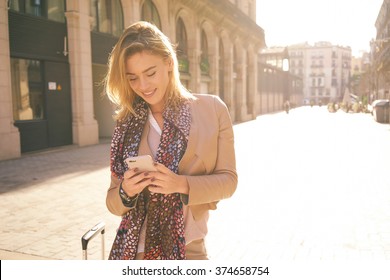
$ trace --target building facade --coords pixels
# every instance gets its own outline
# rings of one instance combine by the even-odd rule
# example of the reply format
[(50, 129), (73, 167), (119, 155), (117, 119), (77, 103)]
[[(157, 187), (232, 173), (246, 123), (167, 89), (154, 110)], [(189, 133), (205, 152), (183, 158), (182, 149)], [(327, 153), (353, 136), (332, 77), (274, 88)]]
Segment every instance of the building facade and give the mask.
[(375, 23), (376, 31), (376, 39), (371, 41), (371, 55), (372, 64), (370, 84), (371, 86), (371, 93), (374, 99), (390, 99), (389, 88), (390, 90), (390, 25), (389, 27), (390, 19), (390, 0), (384, 0), (381, 7), (379, 12)]
[(275, 111), (282, 110), (287, 100), (289, 102), (291, 107), (300, 106), (303, 102), (303, 88), (302, 77), (290, 72), (290, 59), (288, 49), (287, 47), (274, 47), (261, 50), (259, 58), (259, 78), (258, 80), (260, 101), (261, 101), (259, 106), (262, 114)]
[(371, 86), (372, 82), (370, 73), (371, 71), (371, 67), (370, 54), (367, 52), (361, 52), (361, 55), (357, 57), (353, 56), (351, 62), (351, 78), (350, 85), (351, 93), (357, 96), (359, 100), (364, 105), (371, 104), (373, 100), (373, 96), (371, 92)]
[(313, 102), (317, 105), (320, 101), (323, 105), (329, 102), (341, 102), (346, 89), (350, 87), (351, 65), (351, 48), (333, 45), (328, 42), (317, 42), (313, 46), (307, 43), (294, 45), (288, 47), (290, 59), (290, 70), (292, 74), (302, 77), (303, 83), (303, 91), (305, 103)]
[(227, 104), (234, 123), (254, 119), (260, 111), (261, 98), (258, 91), (258, 51), (265, 47), (264, 32), (255, 22), (256, 14), (256, 1), (202, 0), (46, 0), (0, 0), (0, 56), (2, 62), (0, 68), (0, 160), (19, 157), (21, 153), (70, 144), (81, 146), (96, 144), (103, 137), (110, 137), (114, 124), (112, 116), (114, 109), (104, 94), (101, 82), (106, 72), (109, 53), (125, 27), (138, 20), (150, 21), (160, 28), (177, 46), (180, 71), (183, 84), (192, 92), (219, 95)]

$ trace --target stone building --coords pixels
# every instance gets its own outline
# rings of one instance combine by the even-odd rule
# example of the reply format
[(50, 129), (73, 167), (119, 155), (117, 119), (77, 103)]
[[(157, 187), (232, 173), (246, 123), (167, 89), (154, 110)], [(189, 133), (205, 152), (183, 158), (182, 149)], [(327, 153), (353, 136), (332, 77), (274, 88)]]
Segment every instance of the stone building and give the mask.
[(259, 77), (258, 81), (259, 87), (260, 104), (258, 105), (261, 114), (277, 111), (283, 109), (286, 101), (288, 101), (292, 107), (300, 106), (303, 102), (303, 85), (301, 76), (294, 74), (290, 71), (290, 60), (291, 60), (287, 47), (272, 47), (261, 50), (259, 57)]
[(226, 102), (234, 122), (252, 120), (259, 112), (260, 97), (258, 91), (258, 51), (265, 47), (264, 32), (256, 23), (256, 0), (235, 0), (88, 0), (0, 0), (0, 97), (0, 160), (19, 157), (21, 153), (72, 144), (80, 146), (96, 144), (103, 137), (110, 137), (114, 124), (112, 117), (114, 109), (105, 97), (100, 82), (105, 73), (108, 55), (123, 29), (135, 21), (142, 20), (153, 22), (178, 46), (181, 78), (191, 92), (218, 95)]
[(329, 102), (341, 102), (346, 89), (350, 87), (351, 65), (351, 48), (334, 45), (328, 42), (318, 42), (313, 45), (306, 43), (289, 46), (288, 48), (290, 59), (290, 72), (303, 78), (303, 93), (306, 104), (310, 102), (326, 104)]
[(373, 97), (372, 99), (390, 99), (389, 89), (390, 91), (390, 30), (389, 26), (390, 18), (390, 0), (384, 0), (380, 9), (375, 23), (376, 33), (376, 38), (371, 43), (372, 63), (372, 67), (370, 83)]

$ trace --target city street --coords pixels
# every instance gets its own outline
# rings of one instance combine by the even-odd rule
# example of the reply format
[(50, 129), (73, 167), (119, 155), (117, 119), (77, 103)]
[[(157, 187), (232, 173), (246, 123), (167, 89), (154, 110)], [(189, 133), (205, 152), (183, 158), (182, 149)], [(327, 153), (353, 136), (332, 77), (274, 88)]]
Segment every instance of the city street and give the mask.
[[(255, 120), (234, 126), (239, 184), (233, 197), (218, 204), (218, 209), (210, 214), (209, 232), (206, 242), (211, 260), (390, 260), (390, 125), (376, 123), (370, 114), (328, 113), (326, 106), (312, 108), (308, 106), (291, 110), (288, 115), (284, 112), (260, 116)], [(106, 222), (106, 258), (120, 220), (108, 212), (105, 206), (105, 196), (109, 181), (109, 142), (94, 146), (79, 148), (72, 146), (53, 151), (29, 154), (19, 159), (0, 162), (0, 220), (0, 259), (81, 259), (81, 235), (100, 220)], [(89, 252), (92, 259), (100, 259), (100, 238), (91, 242)]]

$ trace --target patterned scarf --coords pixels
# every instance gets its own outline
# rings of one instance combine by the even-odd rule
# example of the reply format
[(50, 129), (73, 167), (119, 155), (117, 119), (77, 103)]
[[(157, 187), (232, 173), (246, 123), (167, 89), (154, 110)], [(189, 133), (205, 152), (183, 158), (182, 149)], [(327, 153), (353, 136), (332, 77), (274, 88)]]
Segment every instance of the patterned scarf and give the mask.
[[(180, 198), (180, 194), (176, 193), (167, 195), (151, 193), (146, 188), (139, 195), (136, 206), (129, 211), (123, 216), (108, 259), (135, 259), (141, 228), (147, 216), (145, 251), (144, 260), (159, 259), (164, 260), (185, 259), (185, 248), (184, 229), (183, 206)], [(173, 172), (178, 173), (178, 165), (186, 149), (189, 134), (191, 117), (190, 115), (189, 102), (183, 102), (178, 110), (166, 109), (163, 115), (164, 122), (159, 146), (157, 152), (156, 161), (163, 164)], [(124, 161), (127, 157), (137, 156), (143, 130), (148, 117), (148, 106), (143, 100), (139, 100), (135, 106), (136, 115), (118, 123), (113, 135), (111, 147), (111, 173), (121, 180), (126, 169)]]

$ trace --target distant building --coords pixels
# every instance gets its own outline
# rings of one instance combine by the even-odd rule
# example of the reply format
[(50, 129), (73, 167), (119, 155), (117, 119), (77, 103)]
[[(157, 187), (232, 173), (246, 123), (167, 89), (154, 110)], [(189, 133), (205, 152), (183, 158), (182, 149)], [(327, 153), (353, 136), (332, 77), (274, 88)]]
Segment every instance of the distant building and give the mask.
[(261, 109), (261, 113), (266, 113), (279, 110), (282, 110), (287, 101), (294, 107), (302, 105), (303, 99), (302, 78), (290, 71), (290, 63), (291, 63), (288, 50), (286, 47), (272, 47), (261, 50), (258, 69), (259, 69), (259, 83), (260, 102), (259, 106)]
[(350, 85), (351, 93), (359, 97), (359, 100), (366, 104), (373, 102), (372, 97), (370, 93), (370, 89), (372, 84), (371, 73), (371, 65), (370, 54), (367, 52), (362, 52), (360, 56), (358, 57), (353, 56), (351, 62), (351, 78)]
[(317, 103), (321, 101), (324, 104), (335, 101), (339, 102), (343, 97), (345, 90), (350, 85), (351, 65), (351, 48), (334, 45), (328, 42), (318, 42), (313, 45), (305, 43), (288, 46), (290, 61), (290, 70), (292, 74), (302, 77), (303, 83), (303, 90), (304, 98), (306, 103), (313, 101)]

